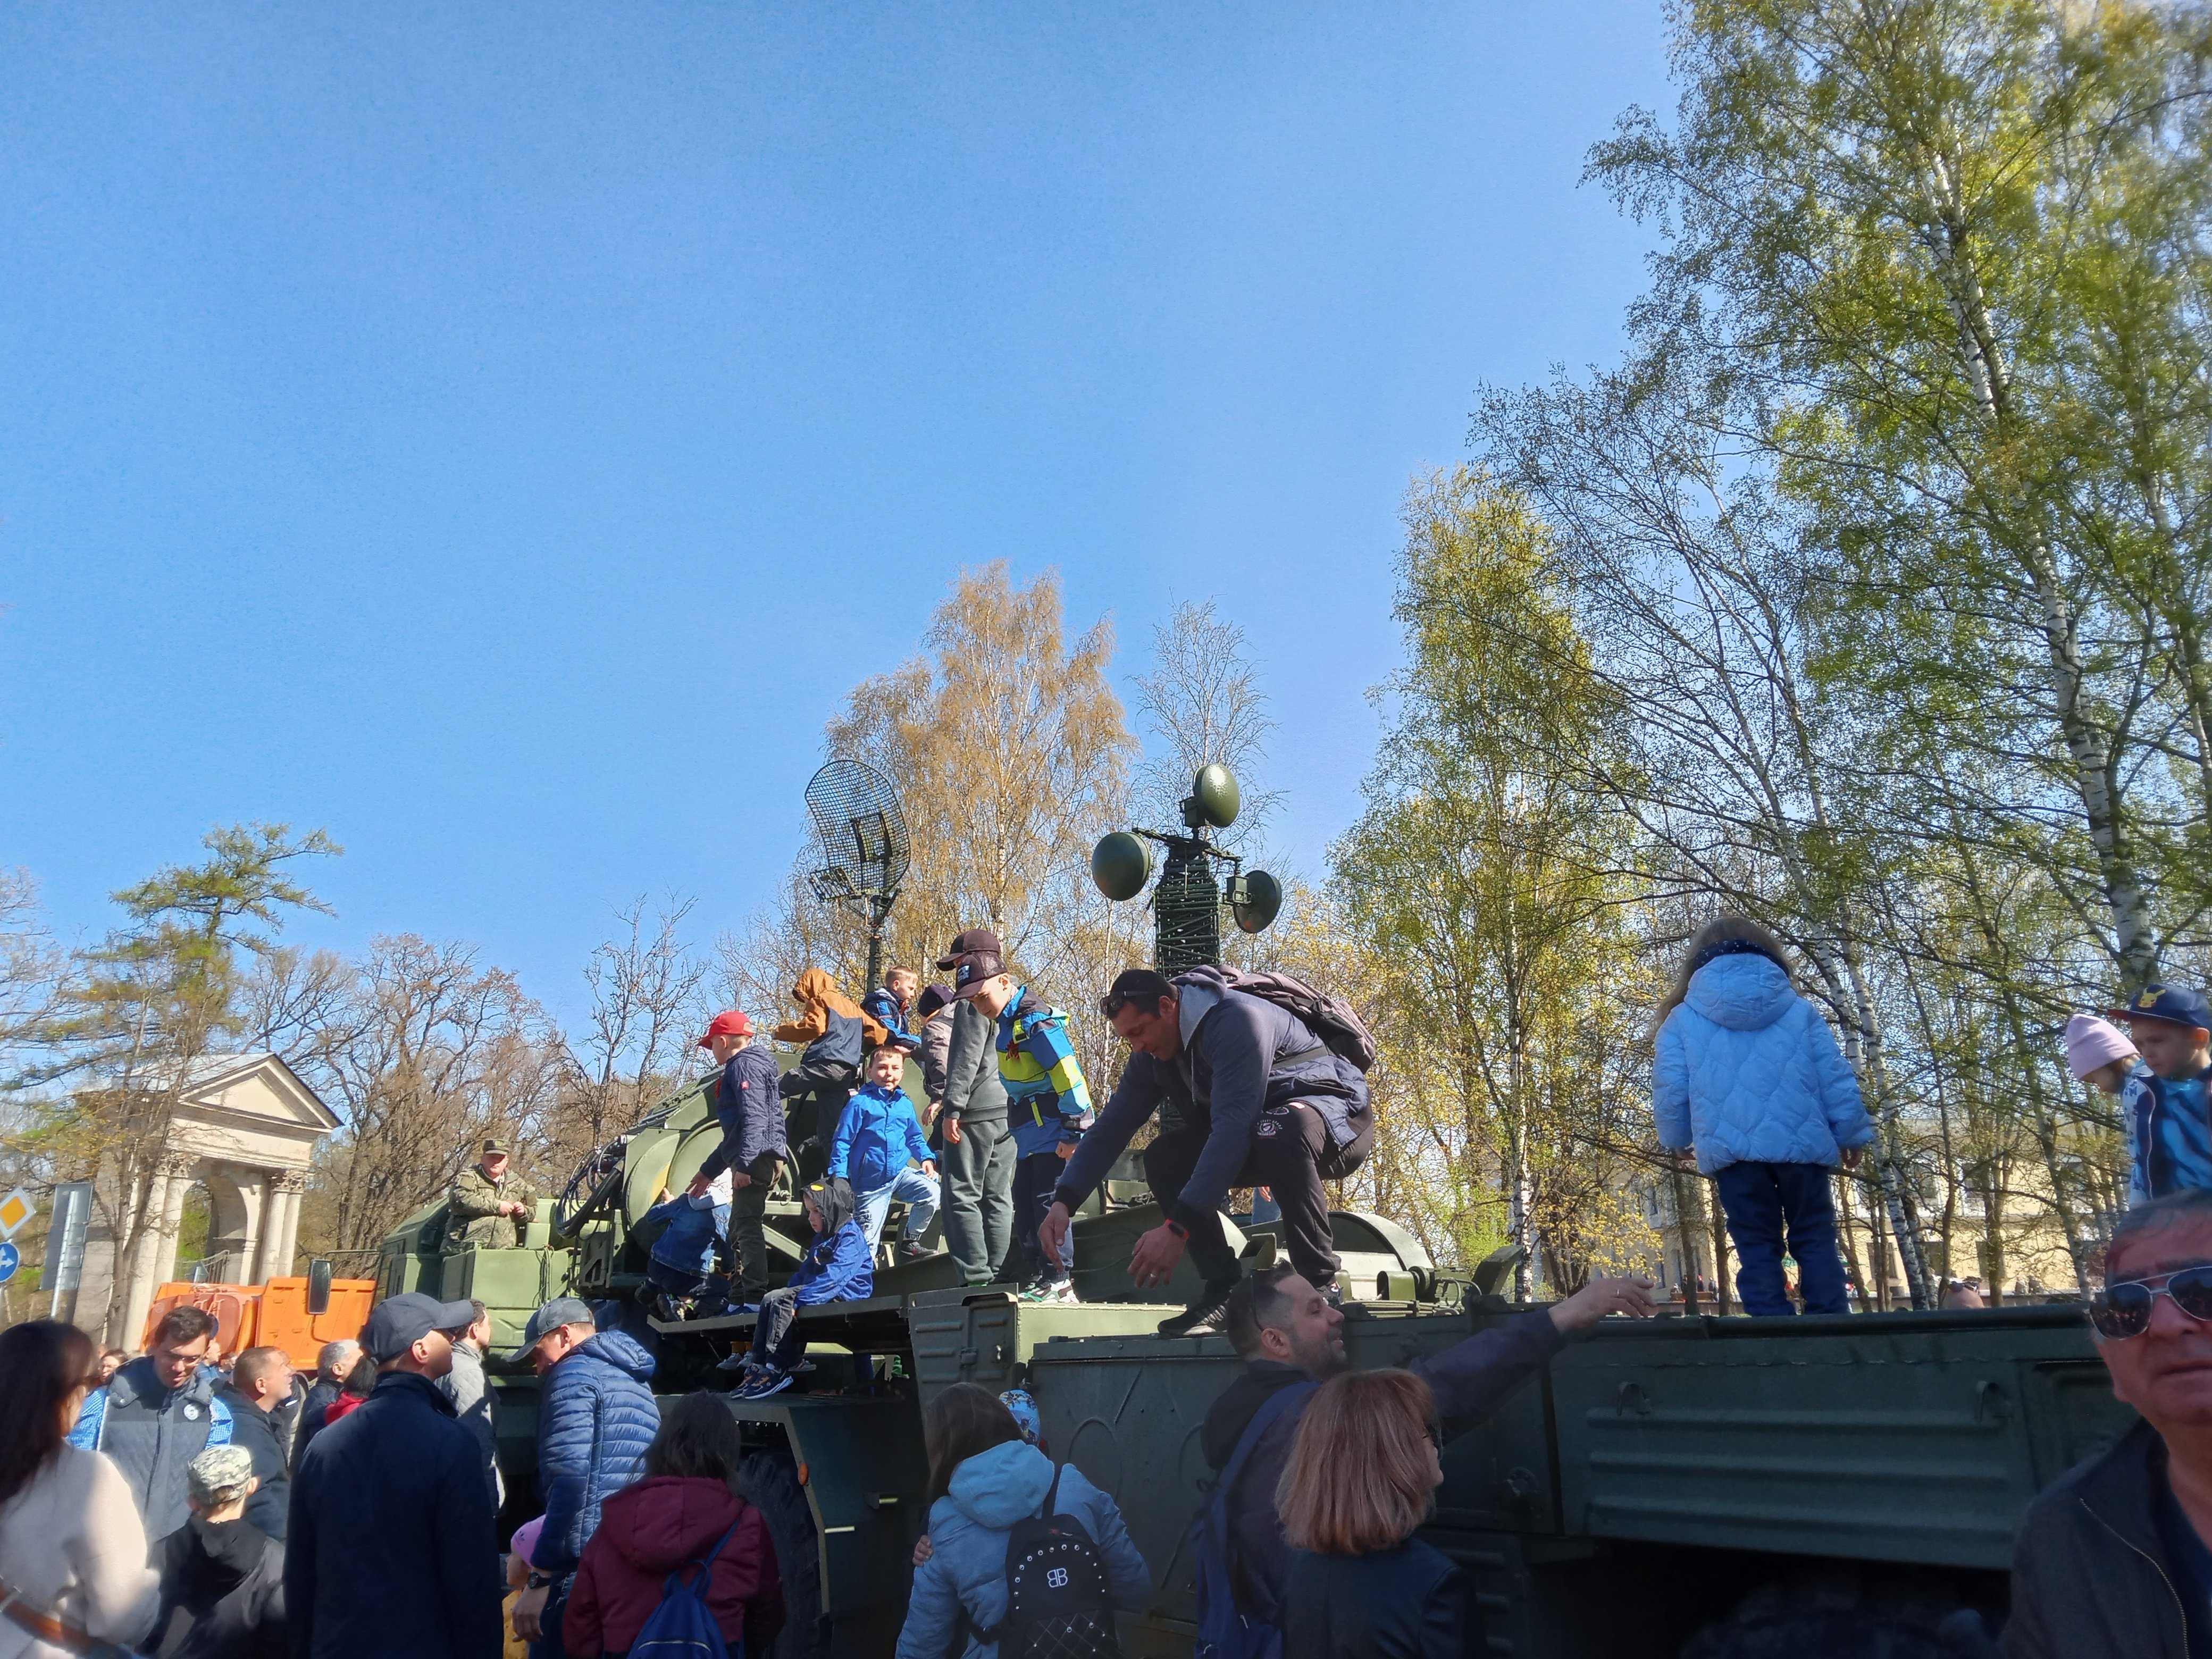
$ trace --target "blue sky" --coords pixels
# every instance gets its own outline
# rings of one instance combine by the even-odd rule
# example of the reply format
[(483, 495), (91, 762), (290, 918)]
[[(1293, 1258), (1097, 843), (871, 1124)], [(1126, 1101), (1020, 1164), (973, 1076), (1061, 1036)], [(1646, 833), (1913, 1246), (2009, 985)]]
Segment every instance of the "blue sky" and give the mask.
[(337, 911), (293, 936), (345, 948), (399, 929), (472, 940), (565, 1016), (612, 906), (642, 890), (697, 893), (702, 939), (757, 908), (795, 852), (823, 722), (852, 683), (908, 656), (952, 573), (993, 558), (1062, 573), (1073, 620), (1114, 615), (1128, 674), (1177, 599), (1212, 597), (1249, 632), (1280, 725), (1269, 785), (1286, 793), (1275, 839), (1310, 872), (1353, 815), (1379, 726), (1364, 693), (1395, 665), (1388, 568), (1408, 474), (1462, 457), (1474, 386), (1613, 356), (1647, 238), (1577, 178), (1585, 149), (1628, 103), (1669, 104), (1656, 7), (1557, 0), (1541, 6), (14, 7), (0, 19), (0, 862), (29, 868), (65, 935), (106, 927), (108, 890), (192, 854), (210, 824), (257, 817), (327, 827), (349, 851), (313, 877)]

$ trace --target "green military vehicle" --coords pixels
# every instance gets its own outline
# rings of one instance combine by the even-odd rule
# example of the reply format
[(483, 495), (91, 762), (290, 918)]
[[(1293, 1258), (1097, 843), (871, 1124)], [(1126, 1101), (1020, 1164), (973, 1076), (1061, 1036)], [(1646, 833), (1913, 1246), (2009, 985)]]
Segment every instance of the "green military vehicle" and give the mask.
[[(2033, 1492), (2124, 1431), (2131, 1415), (2112, 1399), (2078, 1308), (1771, 1321), (1693, 1316), (1607, 1323), (1569, 1348), (1488, 1422), (1450, 1438), (1429, 1539), (1468, 1566), (1482, 1626), (1469, 1650), (1559, 1659), (1676, 1656), (1691, 1635), (1753, 1596), (1817, 1578), (1822, 1595), (1975, 1607), (2001, 1616), (2009, 1536)], [(1188, 1655), (1194, 1638), (1194, 1577), (1182, 1539), (1206, 1480), (1199, 1428), (1238, 1363), (1225, 1340), (1158, 1338), (1161, 1303), (1184, 1300), (1189, 1284), (1141, 1294), (1125, 1273), (1132, 1243), (1159, 1214), (1133, 1179), (1115, 1182), (1075, 1224), (1078, 1306), (1024, 1306), (1008, 1287), (963, 1288), (945, 1256), (878, 1270), (873, 1297), (801, 1313), (814, 1369), (798, 1390), (732, 1405), (749, 1448), (744, 1481), (775, 1536), (793, 1616), (777, 1659), (886, 1659), (902, 1617), (926, 1480), (920, 1409), (935, 1391), (960, 1380), (1031, 1390), (1052, 1449), (1115, 1497), (1155, 1575), (1152, 1604), (1124, 1630), (1132, 1656)], [(714, 1366), (750, 1340), (750, 1317), (653, 1322), (635, 1300), (649, 1242), (637, 1224), (664, 1185), (678, 1189), (716, 1143), (710, 1077), (678, 1094), (592, 1160), (561, 1200), (546, 1200), (520, 1248), (441, 1254), (442, 1206), (412, 1215), (384, 1244), (380, 1293), (419, 1286), (492, 1307), (495, 1346), (511, 1352), (538, 1303), (566, 1291), (621, 1308), (624, 1327), (657, 1352), (662, 1395), (728, 1384)], [(1469, 1284), (1443, 1277), (1406, 1231), (1378, 1216), (1334, 1214), (1354, 1364), (1398, 1364), (1511, 1316), (1488, 1272)], [(510, 1526), (534, 1513), (535, 1378), (512, 1361), (499, 1379)], [(771, 1249), (794, 1261), (807, 1234), (797, 1205), (781, 1196), (770, 1207)], [(1265, 1225), (1235, 1233), (1248, 1261), (1272, 1260), (1275, 1242)]]

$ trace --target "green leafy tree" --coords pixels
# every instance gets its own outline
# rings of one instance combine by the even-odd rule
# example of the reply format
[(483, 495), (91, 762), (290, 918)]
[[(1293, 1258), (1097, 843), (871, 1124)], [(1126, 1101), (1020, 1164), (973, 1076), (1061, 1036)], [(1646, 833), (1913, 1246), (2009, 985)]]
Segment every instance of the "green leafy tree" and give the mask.
[(241, 956), (266, 955), (290, 913), (329, 908), (290, 872), (296, 861), (341, 851), (319, 829), (295, 836), (288, 825), (252, 823), (210, 831), (204, 863), (168, 868), (112, 896), (128, 920), (99, 945), (77, 952), (32, 1038), (43, 1057), (18, 1082), (42, 1091), (29, 1110), (28, 1141), (61, 1179), (92, 1177), (119, 1265), (136, 1261), (164, 1224), (167, 1139), (179, 1101), (206, 1056), (220, 1051), (239, 1027)]

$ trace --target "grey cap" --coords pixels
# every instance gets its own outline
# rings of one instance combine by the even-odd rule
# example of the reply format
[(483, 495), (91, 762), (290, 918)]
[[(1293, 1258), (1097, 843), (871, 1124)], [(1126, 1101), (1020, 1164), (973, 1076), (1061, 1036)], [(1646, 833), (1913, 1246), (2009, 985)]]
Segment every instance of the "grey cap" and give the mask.
[(596, 1319), (589, 1305), (576, 1297), (562, 1297), (549, 1301), (536, 1310), (526, 1325), (521, 1346), (525, 1352), (533, 1348), (545, 1335), (556, 1328), (572, 1324), (596, 1326)]
[(475, 1318), (473, 1304), (467, 1301), (447, 1303), (419, 1292), (405, 1292), (381, 1302), (373, 1309), (362, 1329), (361, 1341), (372, 1359), (380, 1364), (398, 1358), (426, 1334), (468, 1326)]
[(236, 1497), (253, 1474), (252, 1457), (245, 1447), (229, 1444), (205, 1449), (192, 1459), (188, 1466), (188, 1492), (191, 1500), (206, 1508), (218, 1508)]

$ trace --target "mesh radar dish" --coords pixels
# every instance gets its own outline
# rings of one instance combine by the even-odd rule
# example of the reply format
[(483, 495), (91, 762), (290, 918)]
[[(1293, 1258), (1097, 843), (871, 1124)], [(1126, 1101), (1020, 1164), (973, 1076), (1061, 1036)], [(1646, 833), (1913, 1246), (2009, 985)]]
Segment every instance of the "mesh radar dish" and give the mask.
[(869, 925), (869, 961), (866, 990), (873, 991), (880, 981), (883, 927), (908, 869), (911, 848), (907, 828), (891, 782), (875, 769), (858, 760), (837, 758), (822, 766), (806, 785), (805, 799), (822, 846), (824, 865), (809, 876), (816, 896), (860, 916)]

